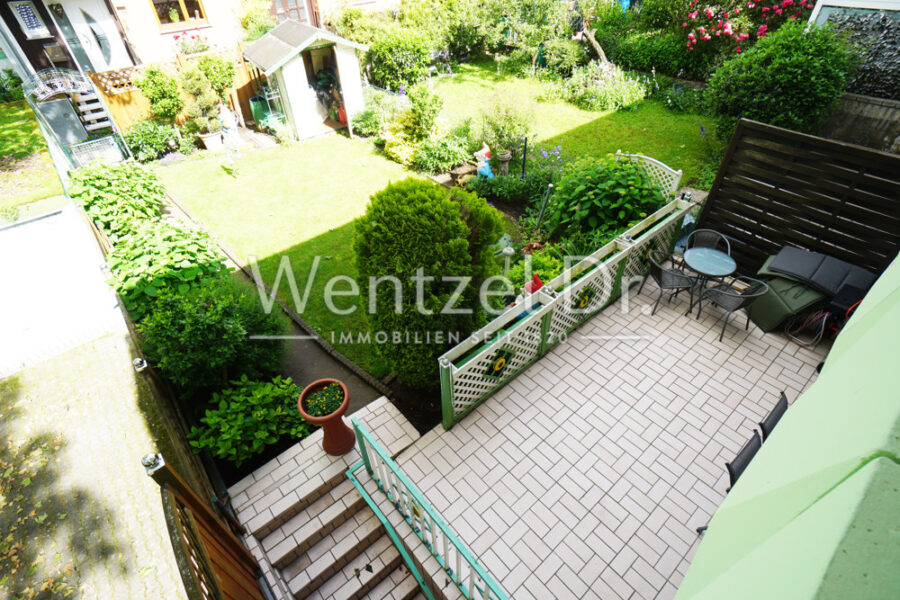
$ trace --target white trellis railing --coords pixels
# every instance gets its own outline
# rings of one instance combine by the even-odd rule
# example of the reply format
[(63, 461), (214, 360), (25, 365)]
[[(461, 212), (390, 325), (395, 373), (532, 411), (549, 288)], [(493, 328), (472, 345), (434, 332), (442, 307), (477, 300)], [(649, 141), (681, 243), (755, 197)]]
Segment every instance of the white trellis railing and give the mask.
[[(441, 566), (449, 579), (454, 583), (468, 600), (509, 600), (508, 596), (463, 543), (459, 539), (417, 488), (406, 476), (382, 447), (357, 419), (351, 419), (357, 439), (362, 460), (347, 471), (348, 475), (365, 498), (369, 501), (368, 494), (356, 478), (354, 471), (364, 465), (367, 472), (394, 507), (407, 522), (424, 545)], [(423, 593), (430, 598), (431, 592), (418, 570), (414, 567), (404, 545), (399, 539), (395, 539), (396, 533), (390, 525), (383, 520), (395, 544), (419, 583)]]
[(648, 254), (652, 248), (670, 252), (677, 240), (683, 218), (696, 204), (680, 199), (671, 202), (547, 283), (534, 294), (527, 295), (486, 326), (439, 358), (442, 396), (442, 424), (448, 429), (481, 402), (560, 342), (570, 332), (618, 298), (622, 290), (641, 280), (649, 270)]

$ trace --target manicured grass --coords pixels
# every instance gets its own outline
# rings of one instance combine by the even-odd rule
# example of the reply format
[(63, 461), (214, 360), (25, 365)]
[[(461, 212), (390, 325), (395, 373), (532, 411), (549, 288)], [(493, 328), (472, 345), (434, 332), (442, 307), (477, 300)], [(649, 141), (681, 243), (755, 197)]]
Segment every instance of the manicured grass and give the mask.
[(62, 188), (47, 151), (45, 143), (31, 108), (23, 101), (0, 104), (0, 210), (7, 209), (32, 201), (62, 193)]
[(700, 135), (700, 124), (710, 131), (713, 122), (705, 116), (673, 113), (655, 101), (644, 101), (631, 110), (612, 112), (595, 112), (583, 110), (565, 102), (539, 102), (538, 98), (546, 83), (497, 74), (495, 62), (458, 65), (455, 76), (435, 80), (434, 89), (445, 100), (442, 116), (452, 125), (470, 116), (476, 125), (483, 110), (488, 110), (500, 98), (510, 101), (532, 115), (538, 143), (553, 146), (560, 145), (565, 158), (569, 159), (584, 156), (602, 156), (620, 149), (625, 152), (646, 154), (684, 172), (682, 186), (695, 180), (706, 159), (709, 147)]
[[(273, 284), (283, 256), (288, 256), (300, 296), (304, 293), (315, 256), (320, 257), (306, 306), (294, 308), (327, 340), (348, 357), (378, 378), (388, 370), (369, 345), (341, 343), (340, 334), (367, 331), (367, 324), (360, 308), (345, 317), (329, 311), (324, 300), (324, 286), (334, 275), (356, 276), (352, 249), (353, 221), (364, 213), (370, 194), (412, 174), (378, 154), (369, 142), (333, 135), (288, 147), (244, 153), (234, 177), (223, 168), (223, 158), (213, 156), (156, 168), (170, 192), (246, 263), (255, 257), (266, 282)], [(543, 83), (497, 75), (492, 64), (460, 65), (456, 77), (436, 79), (435, 88), (445, 100), (443, 117), (453, 124), (469, 116), (477, 118), (482, 107), (489, 107), (495, 97), (511, 98), (534, 114), (539, 143), (561, 145), (567, 158), (602, 155), (618, 150), (645, 153), (687, 173), (683, 183), (697, 174), (706, 152), (699, 134), (700, 123), (709, 128), (709, 122), (696, 116), (674, 114), (655, 102), (643, 102), (635, 110), (604, 114), (586, 111), (565, 103), (538, 103)], [(287, 282), (283, 278), (278, 290), (281, 297), (293, 304)], [(337, 298), (339, 309), (355, 305), (351, 298)]]
[[(333, 314), (324, 303), (324, 286), (335, 275), (355, 275), (352, 250), (352, 221), (364, 213), (371, 194), (410, 175), (405, 169), (377, 154), (369, 142), (331, 135), (288, 147), (244, 153), (234, 177), (222, 168), (222, 157), (211, 157), (157, 167), (157, 171), (170, 192), (215, 235), (247, 262), (257, 259), (266, 282), (273, 284), (282, 256), (288, 257), (302, 296), (314, 257), (319, 255), (320, 261), (307, 304), (300, 313), (329, 343), (335, 331), (335, 347), (374, 376), (384, 376), (388, 371), (369, 346), (339, 343), (340, 332), (366, 331), (365, 317), (359, 309), (347, 316)], [(279, 295), (292, 304), (291, 295), (286, 280), (281, 280)], [(352, 306), (352, 299), (338, 298), (338, 307)]]

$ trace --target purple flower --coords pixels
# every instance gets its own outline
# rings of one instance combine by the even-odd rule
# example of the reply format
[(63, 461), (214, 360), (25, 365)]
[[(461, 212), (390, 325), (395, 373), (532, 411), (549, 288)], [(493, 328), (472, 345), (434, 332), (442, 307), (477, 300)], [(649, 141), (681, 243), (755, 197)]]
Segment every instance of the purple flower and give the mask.
[(542, 149), (541, 152), (541, 156), (546, 159), (548, 157), (548, 153), (546, 150)]

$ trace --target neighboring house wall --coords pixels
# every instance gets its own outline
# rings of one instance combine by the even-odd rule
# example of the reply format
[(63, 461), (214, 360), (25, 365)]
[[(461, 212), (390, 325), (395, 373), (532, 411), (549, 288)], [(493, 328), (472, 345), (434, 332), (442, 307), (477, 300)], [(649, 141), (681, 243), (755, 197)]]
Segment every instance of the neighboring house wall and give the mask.
[[(183, 34), (204, 36), (212, 46), (222, 49), (233, 48), (245, 37), (240, 24), (240, 0), (191, 0), (185, 3), (193, 12), (190, 19), (173, 23), (168, 21), (167, 12), (169, 7), (180, 12), (180, 0), (112, 0), (126, 34), (140, 61), (144, 63), (163, 62), (171, 60), (176, 55), (175, 37)], [(198, 13), (201, 18), (193, 19)]]
[[(318, 23), (315, 26), (325, 27), (326, 22), (344, 8), (359, 8), (364, 10), (378, 12), (382, 11), (399, 9), (401, 4), (401, 0), (315, 0), (314, 9)], [(289, 0), (273, 0), (273, 4), (277, 4)]]
[[(13, 42), (20, 48), (32, 71), (36, 71), (54, 66), (77, 69), (76, 64), (68, 50), (55, 24), (46, 8), (40, 0), (33, 0), (24, 6), (24, 10), (34, 14), (27, 19), (30, 24), (42, 26), (37, 29), (27, 32), (13, 11), (18, 9), (20, 3), (3, 0), (0, 3), (0, 17)], [(57, 61), (51, 62), (52, 50), (56, 50)]]
[(273, 0), (270, 11), (279, 23), (289, 19), (299, 21), (314, 26), (319, 27), (320, 23), (316, 13), (318, 5), (317, 0)]

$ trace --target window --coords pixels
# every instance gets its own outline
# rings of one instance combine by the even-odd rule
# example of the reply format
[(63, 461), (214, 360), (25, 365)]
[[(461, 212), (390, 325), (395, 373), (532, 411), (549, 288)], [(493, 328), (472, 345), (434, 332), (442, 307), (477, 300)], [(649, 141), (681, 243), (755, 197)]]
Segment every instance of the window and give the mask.
[(187, 24), (194, 24), (200, 21), (206, 21), (206, 16), (202, 4), (199, 0), (151, 0), (160, 25), (167, 26), (177, 25), (182, 23)]
[(280, 23), (288, 19), (296, 20), (309, 23), (305, 0), (274, 0), (274, 13)]
[(29, 0), (22, 0), (9, 2), (9, 7), (19, 24), (26, 38), (30, 40), (35, 39), (48, 38), (52, 37), (41, 17), (37, 12), (33, 3)]

